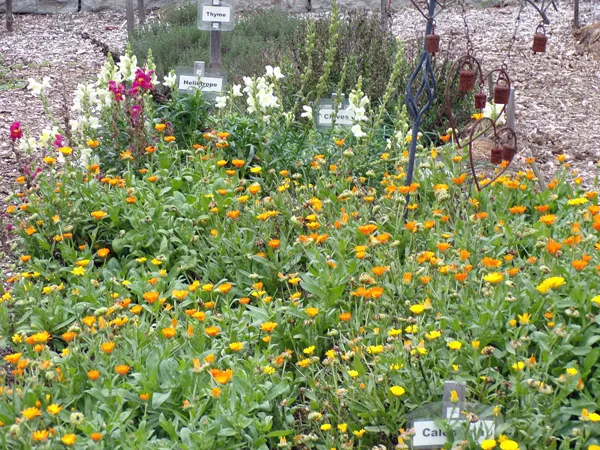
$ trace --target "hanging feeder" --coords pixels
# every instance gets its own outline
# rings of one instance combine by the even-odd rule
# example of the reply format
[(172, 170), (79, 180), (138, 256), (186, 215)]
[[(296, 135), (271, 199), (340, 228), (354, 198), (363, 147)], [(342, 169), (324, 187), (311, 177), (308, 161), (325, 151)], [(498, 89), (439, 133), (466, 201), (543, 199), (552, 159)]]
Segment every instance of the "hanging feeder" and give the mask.
[(536, 29), (533, 40), (533, 44), (532, 49), (534, 53), (545, 53), (548, 38), (546, 35), (544, 26), (540, 24)]
[(514, 146), (510, 145), (504, 145), (503, 148), (502, 160), (505, 161), (511, 162), (514, 157), (516, 153), (516, 149)]
[(504, 148), (502, 147), (493, 147), (491, 151), (491, 156), (490, 160), (492, 164), (496, 165), (500, 165), (502, 162), (504, 154)]
[(436, 34), (435, 33), (435, 23), (432, 27), (432, 29), (431, 34), (430, 34), (426, 36), (425, 45), (426, 51), (430, 54), (434, 55), (434, 54), (439, 52), (440, 36)]
[(472, 91), (474, 87), (475, 77), (475, 73), (473, 69), (473, 63), (469, 61), (465, 63), (459, 72), (459, 90), (462, 92), (468, 92)]
[(494, 100), (495, 104), (507, 104), (509, 100), (510, 89), (508, 80), (502, 73), (494, 87)]
[(487, 98), (487, 94), (486, 96), (485, 92), (479, 91), (481, 92), (477, 92), (474, 96), (475, 102), (475, 108), (478, 109), (484, 109), (486, 106)]

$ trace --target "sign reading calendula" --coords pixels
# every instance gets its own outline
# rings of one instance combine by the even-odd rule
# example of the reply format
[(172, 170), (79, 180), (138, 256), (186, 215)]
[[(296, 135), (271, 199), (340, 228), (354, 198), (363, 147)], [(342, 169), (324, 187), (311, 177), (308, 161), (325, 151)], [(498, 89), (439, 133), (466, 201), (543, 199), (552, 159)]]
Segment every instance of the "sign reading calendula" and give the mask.
[[(438, 450), (449, 444), (456, 444), (468, 438), (481, 443), (487, 439), (493, 439), (496, 431), (496, 420), (493, 415), (493, 407), (466, 402), (466, 384), (452, 381), (445, 381), (442, 401), (426, 404), (414, 411), (407, 417), (407, 421), (410, 425), (411, 445), (412, 450)], [(452, 430), (451, 438), (447, 435), (447, 430)]]
[[(448, 438), (443, 429), (432, 420), (416, 420), (413, 424), (414, 435), (412, 439), (412, 444), (414, 449), (421, 448), (429, 448), (442, 447), (448, 442)], [(493, 420), (480, 420), (469, 424), (469, 432), (476, 436), (479, 436), (478, 441), (480, 443), (487, 439), (493, 438), (495, 430), (495, 425)], [(451, 421), (455, 424), (460, 421)]]

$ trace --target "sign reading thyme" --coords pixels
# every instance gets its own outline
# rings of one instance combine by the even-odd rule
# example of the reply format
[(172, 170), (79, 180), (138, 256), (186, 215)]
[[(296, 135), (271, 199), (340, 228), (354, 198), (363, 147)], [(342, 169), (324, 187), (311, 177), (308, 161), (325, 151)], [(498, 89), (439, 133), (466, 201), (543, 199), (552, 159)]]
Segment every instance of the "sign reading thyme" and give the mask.
[(335, 94), (331, 99), (319, 101), (319, 107), (316, 113), (316, 124), (321, 127), (331, 127), (335, 125), (346, 126), (353, 126), (355, 114), (353, 110), (349, 109), (349, 103), (343, 99), (342, 100), (337, 107), (337, 112), (335, 105)]
[(231, 9), (227, 6), (216, 6), (202, 5), (202, 22), (222, 22), (228, 23), (231, 19)]
[(423, 406), (414, 411), (408, 418), (409, 424), (414, 432), (412, 439), (412, 449), (439, 449), (451, 442), (447, 434), (447, 430), (452, 430), (455, 442), (461, 441), (468, 436), (480, 443), (487, 439), (493, 439), (495, 432), (496, 423), (491, 414), (492, 408), (478, 404), (465, 402), (466, 385), (447, 380), (444, 384), (444, 393), (442, 402), (431, 403)]
[(197, 26), (200, 30), (211, 31), (232, 31), (235, 25), (235, 13), (233, 0), (200, 0), (198, 4)]

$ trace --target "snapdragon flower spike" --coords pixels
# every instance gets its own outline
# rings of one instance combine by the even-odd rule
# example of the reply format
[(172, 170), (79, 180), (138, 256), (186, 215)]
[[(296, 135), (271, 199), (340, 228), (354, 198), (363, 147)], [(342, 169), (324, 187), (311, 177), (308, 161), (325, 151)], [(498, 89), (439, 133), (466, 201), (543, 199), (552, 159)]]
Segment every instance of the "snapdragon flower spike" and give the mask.
[(15, 122), (11, 124), (10, 129), (10, 138), (13, 142), (14, 141), (23, 137), (23, 133), (22, 131), (20, 122)]
[(152, 76), (154, 72), (152, 69), (147, 72), (146, 73), (143, 69), (139, 68), (136, 71), (133, 83), (129, 91), (129, 95), (136, 95), (140, 90), (145, 91), (152, 89)]
[(52, 144), (58, 148), (63, 147), (63, 136), (60, 134), (56, 134), (55, 137), (55, 139)]
[(141, 106), (136, 104), (132, 107), (130, 112), (131, 114), (132, 119), (134, 122), (135, 123), (139, 117), (142, 110), (142, 108)]
[(113, 93), (115, 101), (121, 101), (124, 99), (125, 89), (124, 85), (120, 83), (118, 83), (113, 80), (112, 80), (110, 81), (109, 82), (109, 86), (108, 90)]

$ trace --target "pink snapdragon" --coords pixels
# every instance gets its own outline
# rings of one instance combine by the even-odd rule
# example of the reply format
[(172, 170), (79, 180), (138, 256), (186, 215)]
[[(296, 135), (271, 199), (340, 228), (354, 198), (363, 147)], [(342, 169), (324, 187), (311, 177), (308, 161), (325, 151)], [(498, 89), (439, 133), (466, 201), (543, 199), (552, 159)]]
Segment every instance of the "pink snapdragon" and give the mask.
[(132, 95), (136, 95), (140, 90), (145, 91), (151, 90), (153, 86), (152, 81), (152, 76), (155, 72), (152, 70), (147, 71), (147, 72), (140, 68), (137, 68), (135, 75), (134, 80), (130, 89), (129, 94)]
[(15, 122), (11, 124), (10, 129), (10, 138), (13, 142), (14, 141), (23, 137), (23, 133), (22, 131), (20, 122)]
[(125, 87), (123, 84), (115, 82), (116, 81), (111, 80), (109, 83), (109, 88), (108, 90), (114, 94), (114, 99), (118, 102), (123, 100), (124, 98), (125, 91)]

